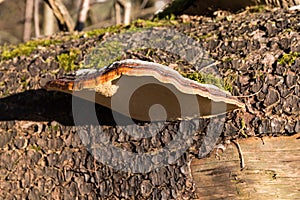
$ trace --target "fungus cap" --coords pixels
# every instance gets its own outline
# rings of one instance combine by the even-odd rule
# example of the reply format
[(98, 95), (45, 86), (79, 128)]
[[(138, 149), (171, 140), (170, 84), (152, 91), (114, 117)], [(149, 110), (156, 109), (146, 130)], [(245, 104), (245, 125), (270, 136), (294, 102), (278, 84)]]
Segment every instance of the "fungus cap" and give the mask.
[[(138, 60), (128, 59), (109, 64), (109, 66), (98, 69), (85, 69), (77, 71), (73, 76), (63, 77), (49, 82), (44, 86), (48, 90), (54, 90), (72, 94), (81, 98), (94, 102), (137, 120), (146, 121), (175, 120), (184, 118), (209, 117), (217, 115), (240, 108), (244, 108), (244, 104), (228, 92), (210, 84), (203, 84), (183, 77), (176, 71), (166, 66), (160, 64)], [(152, 105), (160, 105), (165, 111), (159, 112), (150, 113)]]

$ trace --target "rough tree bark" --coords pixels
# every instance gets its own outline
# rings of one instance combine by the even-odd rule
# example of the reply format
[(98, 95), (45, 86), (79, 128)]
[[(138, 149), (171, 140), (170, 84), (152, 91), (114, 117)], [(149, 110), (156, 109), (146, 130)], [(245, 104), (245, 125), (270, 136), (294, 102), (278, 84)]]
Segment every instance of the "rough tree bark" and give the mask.
[(194, 15), (212, 15), (215, 11), (220, 10), (226, 10), (234, 12), (244, 9), (249, 6), (266, 5), (272, 7), (280, 7), (285, 8), (293, 6), (300, 4), (300, 0), (247, 0), (249, 1), (233, 0), (229, 1), (225, 0), (173, 0), (170, 4), (166, 6), (162, 12), (158, 14), (158, 17), (163, 17), (172, 14), (179, 15), (183, 14)]

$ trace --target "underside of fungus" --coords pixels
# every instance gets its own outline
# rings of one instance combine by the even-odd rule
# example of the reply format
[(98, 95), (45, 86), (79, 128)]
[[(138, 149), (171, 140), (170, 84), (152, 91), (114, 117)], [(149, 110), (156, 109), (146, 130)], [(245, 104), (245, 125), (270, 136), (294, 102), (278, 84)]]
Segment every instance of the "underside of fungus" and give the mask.
[(201, 84), (197, 82), (183, 77), (176, 71), (166, 66), (155, 63), (137, 60), (128, 59), (123, 61), (115, 62), (108, 66), (100, 69), (86, 69), (77, 71), (74, 77), (63, 77), (49, 82), (44, 86), (48, 90), (54, 90), (72, 94), (79, 97), (99, 104), (137, 120), (146, 121), (175, 120), (184, 118), (207, 117), (218, 115), (239, 108), (244, 108), (244, 104), (227, 92), (213, 85), (207, 84)]

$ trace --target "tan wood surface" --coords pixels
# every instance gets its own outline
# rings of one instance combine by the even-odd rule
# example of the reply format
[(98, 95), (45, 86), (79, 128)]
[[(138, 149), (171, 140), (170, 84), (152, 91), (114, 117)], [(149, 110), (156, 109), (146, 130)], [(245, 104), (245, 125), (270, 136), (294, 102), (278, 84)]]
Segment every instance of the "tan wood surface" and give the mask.
[(213, 153), (210, 157), (203, 159), (194, 159), (191, 164), (193, 178), (195, 182), (198, 199), (300, 199), (300, 133), (293, 136), (269, 137), (240, 139), (238, 141), (241, 147), (245, 163), (245, 167), (241, 172), (239, 155), (235, 145), (231, 143), (223, 153), (219, 151), (219, 156)]

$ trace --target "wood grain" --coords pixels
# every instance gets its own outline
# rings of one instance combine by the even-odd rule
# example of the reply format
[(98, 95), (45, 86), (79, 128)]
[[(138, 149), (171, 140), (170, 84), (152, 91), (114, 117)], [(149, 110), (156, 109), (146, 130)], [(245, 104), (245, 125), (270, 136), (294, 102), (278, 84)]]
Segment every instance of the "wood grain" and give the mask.
[(220, 155), (213, 154), (209, 157), (202, 160), (194, 159), (191, 165), (193, 178), (195, 182), (198, 199), (295, 199), (300, 198), (300, 133), (293, 136), (270, 137), (258, 138), (255, 137), (239, 140), (245, 161), (245, 167), (241, 172), (239, 155), (236, 146), (231, 143), (224, 152)]

